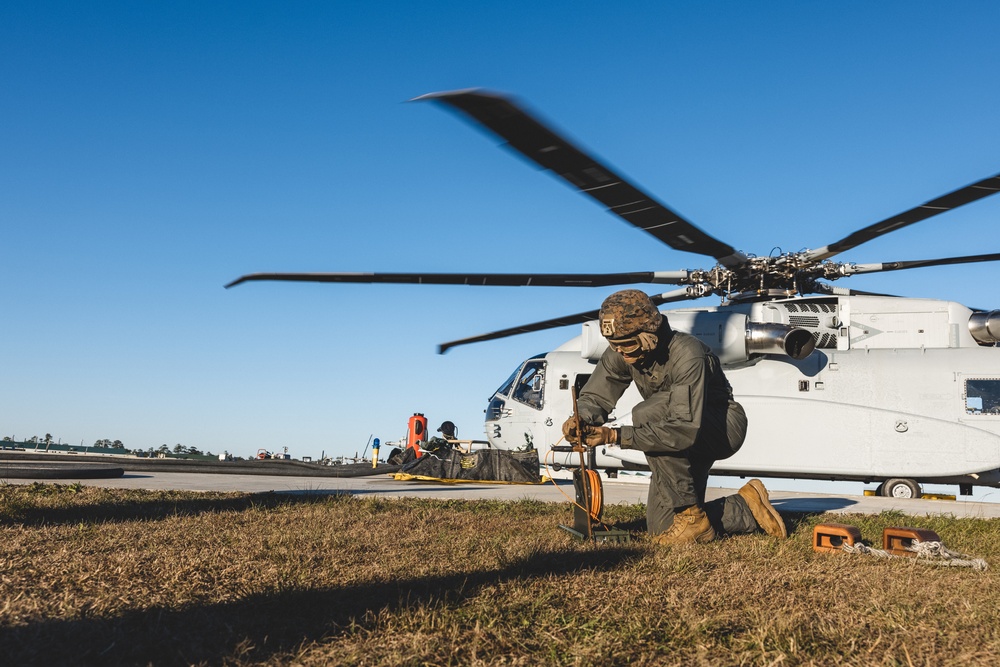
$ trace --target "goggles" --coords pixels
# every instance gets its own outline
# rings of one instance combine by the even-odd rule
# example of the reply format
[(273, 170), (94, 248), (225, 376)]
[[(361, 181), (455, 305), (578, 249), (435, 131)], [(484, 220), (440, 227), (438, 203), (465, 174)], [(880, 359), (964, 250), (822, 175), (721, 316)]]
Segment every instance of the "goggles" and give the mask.
[(637, 338), (627, 338), (629, 339), (617, 340), (610, 340), (608, 341), (611, 348), (624, 355), (633, 356), (642, 349), (642, 342)]

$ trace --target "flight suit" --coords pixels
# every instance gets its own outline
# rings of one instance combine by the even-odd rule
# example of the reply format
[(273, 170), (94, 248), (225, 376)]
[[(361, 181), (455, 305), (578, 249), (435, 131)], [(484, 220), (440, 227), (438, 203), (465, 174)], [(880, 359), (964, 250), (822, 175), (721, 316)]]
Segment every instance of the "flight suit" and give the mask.
[(709, 472), (715, 461), (727, 458), (739, 450), (746, 436), (747, 420), (742, 407), (735, 401), (718, 359), (705, 344), (693, 336), (672, 331), (665, 317), (658, 331), (659, 342), (642, 363), (633, 366), (625, 361), (621, 354), (610, 348), (606, 350), (578, 398), (578, 409), (582, 422), (592, 425), (603, 424), (628, 386), (634, 382), (643, 399), (632, 411), (632, 426), (621, 426), (619, 446), (644, 452), (652, 472), (647, 503), (648, 532), (653, 535), (667, 531), (673, 522), (675, 509), (695, 505), (702, 506), (717, 532), (731, 534), (754, 532), (759, 528), (746, 502), (736, 494), (705, 504), (705, 494)]

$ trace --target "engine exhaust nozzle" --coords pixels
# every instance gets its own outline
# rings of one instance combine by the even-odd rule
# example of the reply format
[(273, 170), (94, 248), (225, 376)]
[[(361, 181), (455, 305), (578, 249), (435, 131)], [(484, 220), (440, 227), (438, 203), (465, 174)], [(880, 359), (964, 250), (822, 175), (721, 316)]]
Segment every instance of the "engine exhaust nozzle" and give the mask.
[(812, 334), (804, 329), (782, 324), (776, 324), (748, 322), (746, 332), (746, 344), (748, 354), (782, 354), (797, 360), (805, 359), (815, 348), (816, 343)]
[(990, 345), (1000, 342), (1000, 310), (993, 310), (973, 313), (970, 318), (968, 326), (971, 334), (978, 343)]

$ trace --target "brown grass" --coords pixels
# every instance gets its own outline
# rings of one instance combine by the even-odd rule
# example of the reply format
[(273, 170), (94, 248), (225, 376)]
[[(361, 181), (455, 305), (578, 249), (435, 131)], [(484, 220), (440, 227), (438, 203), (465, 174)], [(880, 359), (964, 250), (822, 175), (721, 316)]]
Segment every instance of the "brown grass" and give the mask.
[[(662, 550), (641, 539), (627, 545), (578, 545), (555, 526), (571, 521), (568, 506), (533, 502), (451, 502), (308, 495), (296, 496), (127, 491), (38, 484), (0, 487), (0, 664), (451, 665), (772, 665), (994, 665), (1000, 650), (1000, 589), (996, 574), (850, 556), (817, 555), (809, 549), (812, 526), (823, 519), (855, 523), (868, 539), (878, 539), (885, 525), (911, 525), (936, 529), (949, 547), (999, 563), (998, 520), (912, 518), (899, 516), (789, 516), (795, 532), (783, 543), (762, 535), (740, 536), (705, 545)], [(642, 520), (642, 506), (608, 507), (605, 518), (625, 524)]]

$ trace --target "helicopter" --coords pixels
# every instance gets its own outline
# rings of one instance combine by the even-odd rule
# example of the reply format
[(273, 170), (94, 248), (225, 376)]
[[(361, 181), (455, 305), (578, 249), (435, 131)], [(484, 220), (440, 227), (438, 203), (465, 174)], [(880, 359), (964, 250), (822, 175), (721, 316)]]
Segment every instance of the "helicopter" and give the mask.
[[(836, 256), (882, 236), (1000, 192), (999, 173), (858, 230), (833, 243), (813, 249), (762, 256), (747, 254), (707, 233), (561, 136), (509, 96), (477, 88), (424, 95), (414, 99), (443, 105), (496, 136), (530, 161), (550, 172), (618, 217), (673, 249), (715, 259), (712, 268), (618, 273), (257, 273), (244, 275), (225, 286), (264, 280), (320, 282), (499, 286), (594, 287), (666, 283), (680, 288), (649, 296), (658, 307), (713, 296), (721, 297), (719, 306), (674, 308), (663, 311), (673, 329), (697, 336), (720, 358), (737, 400), (744, 406), (751, 426), (741, 451), (713, 467), (712, 474), (877, 482), (879, 495), (903, 498), (920, 497), (923, 483), (958, 484), (960, 494), (971, 495), (973, 486), (1000, 487), (1000, 310), (973, 309), (952, 301), (902, 297), (833, 286), (832, 281), (861, 274), (1000, 260), (1000, 253), (862, 264), (833, 260)], [(581, 325), (581, 333), (552, 351), (524, 360), (493, 394), (484, 413), (489, 445), (504, 449), (529, 449), (560, 440), (562, 422), (572, 413), (571, 390), (582, 388), (608, 344), (597, 329), (597, 309), (442, 343), (438, 350), (571, 325)], [(592, 451), (591, 465), (614, 474), (620, 469), (648, 470), (643, 453), (604, 445)], [(622, 397), (608, 420), (612, 427), (630, 423), (632, 409), (641, 399), (633, 385)], [(556, 466), (573, 464), (571, 455), (549, 451), (544, 458)]]

